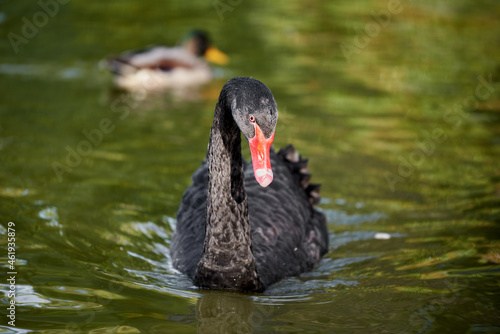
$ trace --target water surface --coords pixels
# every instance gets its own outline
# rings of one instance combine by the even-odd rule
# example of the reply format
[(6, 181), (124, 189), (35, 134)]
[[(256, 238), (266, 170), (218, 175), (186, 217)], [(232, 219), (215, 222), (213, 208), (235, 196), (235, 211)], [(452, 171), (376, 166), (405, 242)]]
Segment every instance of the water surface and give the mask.
[[(233, 2), (225, 11), (209, 2), (162, 2), (151, 0), (103, 3), (71, 1), (59, 7), (27, 42), (12, 46), (8, 33), (23, 36), (24, 22), (43, 19), (38, 3), (9, 2), (0, 9), (0, 221), (2, 312), (1, 332), (34, 333), (189, 333), (305, 332), (316, 333), (451, 333), (500, 332), (499, 300), (500, 248), (500, 84), (500, 7), (497, 1), (402, 1), (395, 8), (385, 1), (274, 1)], [(178, 205), (192, 173), (204, 159), (215, 103), (223, 83), (233, 76), (253, 76), (270, 86), (281, 112), (275, 138), (276, 148), (292, 143), (308, 160), (313, 182), (322, 184), (320, 209), (327, 215), (331, 249), (314, 271), (278, 282), (262, 294), (242, 294), (197, 290), (188, 278), (172, 269), (168, 251)], [(110, 77), (96, 66), (104, 56), (150, 44), (175, 44), (187, 30), (200, 27), (209, 31), (216, 45), (232, 57), (228, 67), (214, 69), (216, 80), (186, 96), (133, 94), (110, 89)], [(5, 314), (8, 301), (7, 222), (16, 223), (16, 327), (9, 326)], [(102, 132), (89, 147), (86, 135), (97, 129)], [(75, 158), (69, 151), (84, 152)]]

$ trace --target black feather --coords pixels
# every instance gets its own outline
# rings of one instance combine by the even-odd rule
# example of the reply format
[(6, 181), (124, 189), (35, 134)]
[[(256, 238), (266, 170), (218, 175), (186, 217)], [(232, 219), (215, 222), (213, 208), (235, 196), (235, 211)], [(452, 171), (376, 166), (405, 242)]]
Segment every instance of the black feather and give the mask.
[[(251, 163), (243, 163), (239, 133), (242, 126), (238, 126), (231, 116), (234, 112), (234, 106), (242, 108), (253, 104), (252, 113), (263, 112), (256, 101), (263, 95), (269, 97), (270, 92), (265, 85), (255, 79), (245, 78), (236, 78), (229, 81), (224, 88), (216, 108), (206, 162), (193, 174), (193, 184), (185, 191), (177, 216), (177, 226), (170, 248), (174, 267), (192, 277), (196, 285), (208, 288), (244, 291), (262, 291), (271, 284), (285, 277), (294, 276), (311, 269), (328, 250), (328, 232), (324, 215), (312, 207), (319, 202), (319, 185), (309, 184), (310, 175), (307, 170), (307, 163), (290, 144), (276, 154), (272, 148), (270, 155), (274, 178), (270, 185), (264, 189), (256, 182)], [(277, 108), (269, 118), (273, 124), (266, 124), (273, 132), (276, 124)], [(237, 99), (238, 103), (226, 100), (228, 96)], [(237, 93), (243, 86), (246, 90), (243, 95)], [(248, 102), (244, 99), (254, 99)]]

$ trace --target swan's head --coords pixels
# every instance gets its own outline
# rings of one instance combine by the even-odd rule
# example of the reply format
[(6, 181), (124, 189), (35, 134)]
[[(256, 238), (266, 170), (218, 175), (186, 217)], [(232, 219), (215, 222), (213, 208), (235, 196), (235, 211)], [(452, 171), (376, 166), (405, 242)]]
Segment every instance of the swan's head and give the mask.
[(223, 93), (225, 90), (226, 106), (231, 107), (232, 115), (239, 128), (248, 141), (250, 147), (255, 178), (262, 187), (266, 187), (273, 181), (273, 174), (270, 161), (270, 150), (274, 137), (275, 129), (278, 118), (278, 111), (276, 102), (271, 92), (267, 86), (261, 82), (255, 79), (246, 77), (237, 77), (228, 81), (223, 88)]

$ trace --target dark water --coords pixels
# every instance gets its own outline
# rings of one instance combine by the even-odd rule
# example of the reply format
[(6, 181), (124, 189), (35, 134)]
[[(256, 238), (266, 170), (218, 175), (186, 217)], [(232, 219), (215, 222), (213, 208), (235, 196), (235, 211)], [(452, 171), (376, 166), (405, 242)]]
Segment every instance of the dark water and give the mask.
[[(500, 4), (496, 1), (273, 1), (219, 1), (166, 2), (156, 1), (84, 2), (75, 0), (52, 6), (52, 16), (39, 14), (43, 9), (35, 2), (0, 1), (0, 177), (1, 313), (0, 332), (19, 333), (245, 333), (249, 332), (412, 333), (453, 333), (500, 332), (500, 83)], [(292, 143), (309, 159), (314, 182), (322, 183), (322, 209), (328, 217), (331, 245), (329, 252), (313, 272), (279, 282), (261, 295), (200, 291), (186, 277), (172, 270), (168, 249), (178, 205), (192, 174), (204, 157), (216, 99), (225, 80), (237, 76), (252, 76), (265, 82), (274, 93), (281, 114), (275, 138), (276, 148)], [(97, 69), (97, 62), (106, 55), (151, 44), (173, 44), (188, 30), (197, 27), (208, 29), (216, 45), (231, 56), (230, 66), (216, 69), (216, 80), (189, 96), (129, 94), (110, 90), (110, 77)], [(15, 222), (15, 327), (9, 325), (8, 223)], [(95, 134), (91, 144), (83, 132)], [(30, 31), (27, 21), (39, 25)], [(53, 166), (67, 166), (56, 173)], [(84, 152), (75, 157), (68, 151)]]

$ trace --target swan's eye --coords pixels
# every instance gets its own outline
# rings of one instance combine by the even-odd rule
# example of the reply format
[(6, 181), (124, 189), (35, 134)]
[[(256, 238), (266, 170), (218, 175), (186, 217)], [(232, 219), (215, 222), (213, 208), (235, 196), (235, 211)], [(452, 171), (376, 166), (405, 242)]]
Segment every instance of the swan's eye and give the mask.
[(251, 114), (249, 116), (249, 121), (253, 123), (255, 123), (255, 121), (256, 121), (254, 116)]

